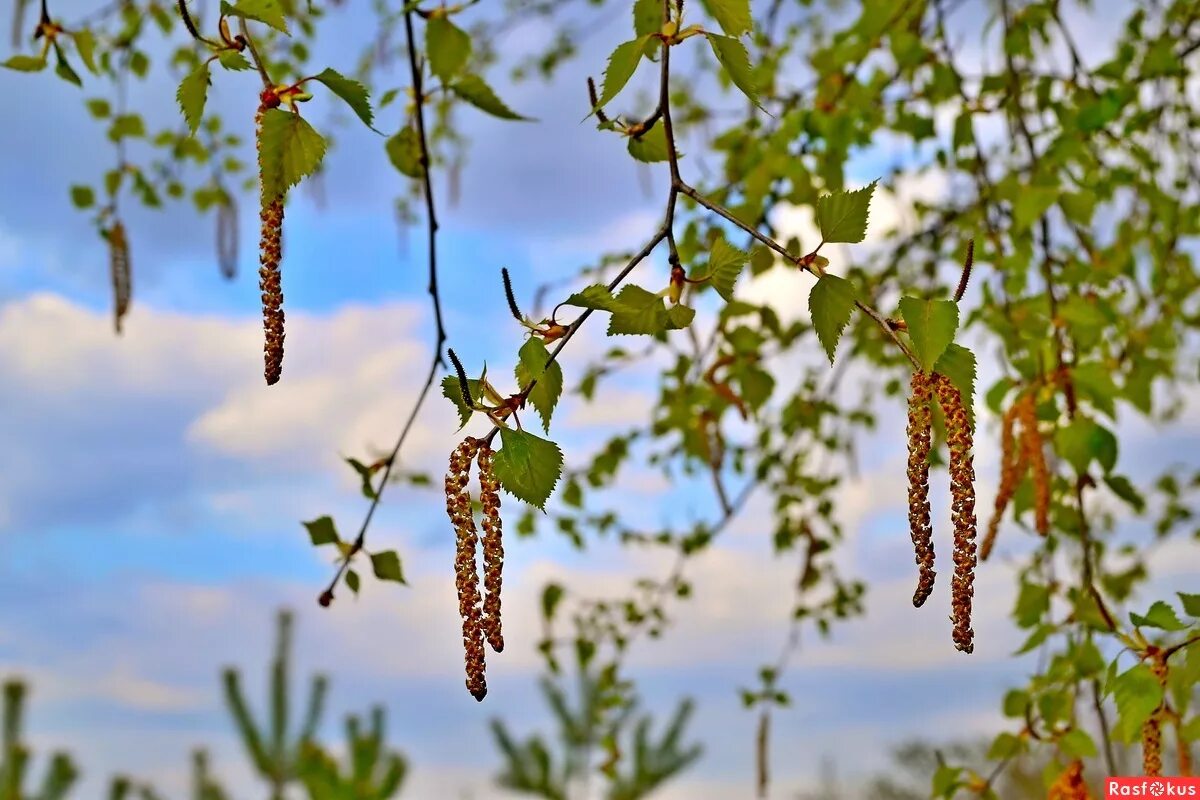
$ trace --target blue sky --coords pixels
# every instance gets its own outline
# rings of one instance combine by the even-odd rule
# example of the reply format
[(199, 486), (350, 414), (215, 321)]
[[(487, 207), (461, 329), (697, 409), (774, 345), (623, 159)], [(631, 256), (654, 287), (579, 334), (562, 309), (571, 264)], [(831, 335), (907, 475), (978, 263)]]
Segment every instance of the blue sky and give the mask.
[[(241, 796), (256, 796), (218, 698), (218, 669), (239, 663), (258, 701), (276, 607), (297, 609), (297, 675), (327, 669), (334, 682), (326, 731), (338, 742), (340, 715), (382, 701), (392, 713), (392, 740), (414, 763), (409, 798), (501, 796), (488, 783), (497, 763), (485, 724), (498, 715), (522, 731), (547, 722), (535, 692), (537, 593), (551, 577), (586, 591), (620, 594), (632, 576), (667, 567), (650, 556), (603, 544), (581, 557), (553, 536), (510, 542), (506, 600), (509, 648), (489, 665), (491, 694), (480, 707), (462, 689), (447, 527), (437, 493), (391, 488), (371, 532), (374, 545), (400, 549), (411, 587), (368, 584), (362, 596), (321, 612), (312, 601), (331, 572), (326, 557), (309, 546), (298, 522), (327, 512), (351, 529), (366, 509), (341, 455), (361, 456), (392, 441), (420, 384), (430, 347), (423, 232), (414, 227), (401, 249), (389, 202), (401, 180), (387, 165), (377, 136), (346, 126), (327, 162), (324, 209), (299, 190), (288, 208), (284, 273), (289, 350), (280, 386), (262, 386), (253, 199), (242, 198), (240, 276), (231, 284), (220, 279), (212, 253), (212, 221), (183, 208), (130, 213), (135, 295), (123, 338), (112, 336), (105, 252), (84, 219), (69, 207), (68, 184), (96, 178), (110, 156), (72, 88), (50, 76), (5, 73), (0, 84), (10, 116), (0, 132), (0, 183), (20, 189), (0, 194), (0, 599), (0, 673), (27, 675), (35, 682), (29, 729), (38, 748), (69, 746), (86, 772), (80, 797), (94, 797), (110, 773), (130, 770), (178, 792), (192, 745), (212, 747), (217, 770)], [(871, 582), (867, 614), (824, 643), (807, 638), (785, 681), (797, 704), (774, 722), (776, 797), (809, 784), (829, 755), (864, 771), (883, 764), (888, 746), (918, 732), (949, 738), (998, 730), (998, 698), (1030, 665), (1007, 657), (1020, 640), (1003, 619), (1012, 602), (1012, 574), (1004, 559), (982, 571), (977, 590), (979, 646), (970, 660), (950, 649), (944, 584), (924, 612), (911, 609), (911, 550), (906, 531), (900, 410), (883, 406), (881, 430), (861, 443), (872, 459), (838, 497), (848, 534), (842, 566)], [(552, 84), (495, 82), (510, 105), (540, 119), (530, 124), (501, 123), (465, 109), (460, 118), (472, 142), (458, 206), (441, 206), (442, 293), (451, 342), (470, 364), (506, 369), (521, 341), (500, 297), (499, 267), (508, 266), (523, 298), (541, 281), (570, 273), (602, 251), (637, 246), (658, 222), (658, 191), (649, 196), (621, 145), (583, 124), (582, 69), (597, 74), (607, 47), (625, 37), (626, 16), (608, 11), (576, 60)], [(682, 608), (668, 642), (639, 649), (632, 663), (650, 707), (664, 709), (686, 694), (700, 703), (694, 728), (708, 757), (663, 798), (746, 797), (750, 787), (754, 722), (735, 694), (781, 646), (794, 566), (769, 557), (769, 507), (756, 500), (692, 575), (704, 592)], [(574, 464), (648, 402), (645, 368), (604, 384), (597, 405), (565, 400), (554, 431)], [(1121, 463), (1134, 477), (1154, 474), (1164, 461), (1196, 462), (1200, 420), (1193, 402), (1173, 429), (1157, 430), (1122, 417), (1128, 439)], [(452, 410), (435, 397), (406, 451), (411, 464), (439, 474), (455, 440)], [(630, 476), (618, 494), (652, 523), (677, 513), (665, 498), (702, 495), (643, 471)], [(1171, 546), (1153, 555), (1157, 596), (1200, 571), (1196, 548)], [(805, 281), (771, 272), (745, 292), (775, 299), (784, 315), (804, 314)], [(155, 80), (137, 86), (131, 100), (160, 125), (176, 124), (172, 84)], [(249, 126), (251, 76), (223, 77), (209, 101)], [(600, 326), (583, 331), (563, 362), (569, 386), (607, 345)], [(982, 507), (987, 509), (995, 477), (995, 429), (990, 421), (978, 447)], [(855, 163), (859, 183), (882, 173), (896, 155), (883, 145)], [(904, 198), (882, 197), (873, 212), (872, 236), (903, 216)], [(338, 11), (324, 43), (350, 37), (359, 12)], [(527, 25), (509, 36), (514, 49), (535, 45), (546, 31)], [(323, 45), (328, 64), (347, 68), (355, 59)], [(786, 213), (781, 223), (801, 233), (810, 222)], [(1021, 533), (1009, 530), (1006, 555), (1021, 551)], [(385, 132), (397, 125), (393, 107), (380, 116)], [(916, 193), (942, 190), (935, 182), (909, 187)], [(666, 274), (661, 258), (641, 268)]]

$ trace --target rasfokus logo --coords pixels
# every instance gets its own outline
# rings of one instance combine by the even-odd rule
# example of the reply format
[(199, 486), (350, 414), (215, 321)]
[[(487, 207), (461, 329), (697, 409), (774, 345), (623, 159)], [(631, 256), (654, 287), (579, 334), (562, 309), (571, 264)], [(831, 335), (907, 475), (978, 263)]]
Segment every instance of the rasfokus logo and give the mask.
[(1200, 778), (1194, 777), (1105, 777), (1105, 800), (1111, 800), (1115, 798), (1196, 798), (1200, 800)]

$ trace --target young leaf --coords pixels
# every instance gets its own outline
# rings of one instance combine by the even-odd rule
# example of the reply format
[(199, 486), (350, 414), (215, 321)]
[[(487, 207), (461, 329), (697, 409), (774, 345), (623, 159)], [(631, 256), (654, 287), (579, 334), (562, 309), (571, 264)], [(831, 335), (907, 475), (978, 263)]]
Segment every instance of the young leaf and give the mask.
[(855, 306), (856, 290), (851, 282), (827, 272), (819, 279), (810, 292), (809, 299), (809, 310), (815, 331), (832, 365), (838, 342)]
[(361, 480), (361, 490), (364, 497), (368, 499), (375, 499), (376, 493), (373, 484), (373, 473), (371, 468), (358, 460), (353, 458), (345, 458), (344, 460), (352, 467), (359, 476)]
[(445, 15), (439, 15), (430, 19), (426, 25), (426, 52), (432, 73), (445, 83), (449, 83), (451, 78), (465, 66), (471, 54), (472, 48), (470, 36), (456, 25)]
[(606, 69), (601, 94), (591, 114), (609, 103), (621, 91), (631, 78), (642, 58), (651, 39), (650, 35), (645, 35), (618, 45), (610, 55)]
[(290, 35), (287, 25), (283, 8), (276, 0), (242, 0), (236, 3), (230, 3), (225, 0), (221, 1), (221, 13), (225, 15), (234, 15), (261, 22), (285, 34)]
[(591, 309), (613, 311), (618, 307), (617, 301), (606, 286), (597, 284), (586, 287), (580, 291), (573, 294), (565, 300), (562, 304)]
[(705, 9), (716, 20), (724, 32), (730, 36), (735, 37), (750, 32), (752, 25), (750, 9), (750, 0), (702, 0)]
[(1059, 428), (1055, 435), (1055, 447), (1059, 455), (1071, 464), (1078, 474), (1085, 473), (1091, 461), (1097, 459), (1106, 473), (1112, 470), (1117, 458), (1117, 441), (1111, 431), (1085, 416), (1078, 416), (1069, 425)]
[(95, 203), (95, 196), (94, 191), (90, 186), (82, 185), (74, 185), (70, 187), (70, 193), (73, 205), (77, 208), (82, 209), (90, 208)]
[(974, 412), (973, 408), (976, 377), (976, 359), (972, 351), (965, 347), (951, 342), (936, 363), (933, 370), (948, 377), (961, 394), (964, 406), (970, 421), (974, 423)]
[(309, 522), (302, 523), (309, 533), (311, 543), (315, 546), (336, 543), (339, 539), (333, 520), (328, 516), (323, 516)]
[(725, 70), (734, 84), (757, 106), (761, 109), (749, 59), (748, 53), (742, 42), (735, 38), (710, 33), (706, 34), (714, 54)]
[(899, 302), (900, 310), (906, 324), (918, 358), (922, 363), (922, 370), (930, 372), (952, 341), (959, 323), (958, 306), (951, 300), (923, 300), (904, 296)]
[(816, 215), (818, 225), (825, 243), (857, 243), (862, 241), (865, 237), (870, 202), (877, 180), (857, 191), (840, 191), (820, 197), (817, 202)]
[(546, 501), (552, 493), (562, 471), (563, 457), (558, 445), (527, 432), (503, 427), (500, 431), (503, 448), (493, 456), (494, 471), (502, 487), (513, 496), (543, 510)]
[(667, 311), (667, 325), (668, 329), (678, 330), (687, 328), (693, 322), (695, 315), (695, 309), (682, 304), (676, 304)]
[(419, 133), (410, 125), (402, 129), (387, 141), (385, 148), (391, 163), (404, 175), (414, 178), (420, 178), (423, 173)]
[(395, 581), (402, 584), (406, 584), (403, 574), (400, 559), (394, 550), (370, 554), (373, 571), (376, 577), (381, 580)]
[(637, 285), (626, 285), (617, 297), (617, 306), (613, 311), (608, 330), (608, 335), (656, 335), (665, 331), (668, 325), (668, 320), (663, 298)]
[(98, 74), (94, 53), (95, 53), (95, 38), (90, 30), (84, 29), (73, 34), (74, 41), (78, 52), (87, 69), (93, 74)]
[(202, 62), (198, 67), (183, 78), (176, 92), (176, 98), (191, 134), (195, 134), (202, 119), (207, 97), (207, 92), (210, 82), (208, 67), (208, 62)]
[(543, 341), (536, 337), (530, 337), (522, 347), (519, 353), (520, 361), (515, 370), (515, 376), (519, 387), (522, 391), (531, 381), (537, 380), (529, 395), (529, 400), (537, 411), (542, 420), (544, 430), (548, 433), (552, 414), (563, 390), (563, 376), (561, 367), (556, 361), (547, 365), (550, 355)]
[(251, 69), (252, 65), (243, 54), (235, 50), (223, 50), (218, 55), (218, 62), (226, 69), (232, 71), (245, 71)]
[(61, 48), (56, 41), (54, 47), (57, 62), (54, 73), (64, 80), (77, 86), (82, 88), (82, 81), (78, 75), (66, 60)]
[(347, 587), (350, 589), (353, 594), (358, 595), (360, 590), (361, 581), (358, 574), (355, 570), (349, 569), (346, 572), (344, 579)]
[(515, 120), (530, 121), (531, 118), (523, 116), (510, 109), (479, 76), (467, 73), (463, 75), (450, 85), (451, 90), (465, 101), (485, 112), (499, 118)]
[(370, 104), (367, 90), (362, 84), (355, 80), (347, 78), (331, 68), (327, 68), (320, 73), (314, 76), (314, 80), (322, 83), (341, 99), (346, 102), (355, 113), (368, 127), (373, 129), (373, 114)]
[(1134, 741), (1140, 733), (1143, 725), (1163, 700), (1163, 689), (1147, 665), (1141, 662), (1112, 680), (1112, 691), (1118, 711), (1117, 730), (1122, 739), (1127, 742)]
[(1148, 627), (1171, 631), (1185, 630), (1188, 626), (1179, 619), (1174, 609), (1164, 601), (1157, 601), (1151, 605), (1145, 616), (1130, 612), (1130, 619), (1132, 624), (1139, 627)]
[[(444, 378), (442, 382), (442, 394), (454, 404), (459, 415), (460, 421), (459, 429), (465, 426), (474, 412), (465, 405), (460, 385), (456, 376), (450, 375)], [(473, 379), (468, 379), (468, 387), (473, 399), (478, 398), (480, 391), (480, 381)]]
[(1190, 616), (1196, 618), (1200, 618), (1200, 594), (1193, 594), (1177, 592), (1182, 604), (1185, 613)]
[(284, 194), (288, 189), (316, 170), (325, 154), (326, 142), (300, 115), (278, 109), (271, 109), (266, 112), (263, 118), (261, 135), (262, 171), (262, 191), (265, 196), (272, 197)]
[(669, 161), (669, 154), (664, 125), (658, 124), (639, 137), (629, 137), (627, 143), (628, 152), (636, 160), (647, 163)]
[(43, 70), (47, 65), (47, 60), (43, 57), (37, 57), (25, 55), (15, 55), (6, 60), (0, 65), (13, 70), (25, 72), (37, 72)]
[(749, 257), (747, 253), (733, 246), (723, 237), (719, 237), (714, 241), (709, 254), (709, 279), (715, 291), (727, 302), (733, 300), (733, 289), (740, 274)]
[(663, 6), (661, 0), (635, 0), (633, 7), (634, 34), (638, 37), (659, 32), (663, 24)]

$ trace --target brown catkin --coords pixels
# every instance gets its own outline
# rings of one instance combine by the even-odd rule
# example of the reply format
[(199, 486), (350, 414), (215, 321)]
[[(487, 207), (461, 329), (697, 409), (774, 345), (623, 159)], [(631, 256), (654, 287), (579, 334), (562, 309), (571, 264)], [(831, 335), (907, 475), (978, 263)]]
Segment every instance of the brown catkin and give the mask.
[(1003, 515), (1014, 495), (1017, 487), (1028, 466), (1028, 460), (1023, 446), (1018, 448), (1014, 431), (1016, 421), (1022, 400), (1018, 400), (1003, 415), (1001, 425), (1001, 474), (994, 506), (994, 512), (989, 524), (987, 532), (980, 548), (980, 556), (982, 560), (987, 560), (993, 549), (999, 530)]
[(972, 458), (973, 435), (969, 419), (959, 391), (948, 377), (934, 372), (932, 377), (934, 388), (945, 417), (951, 482), (952, 519), (954, 530), (954, 574), (951, 585), (952, 602), (953, 638), (956, 648), (966, 653), (973, 653), (973, 633), (971, 619), (974, 573), (976, 565), (976, 531), (974, 473)]
[[(1142, 736), (1143, 774), (1147, 776), (1162, 776), (1162, 725), (1166, 709), (1164, 700), (1142, 726)], [(1155, 652), (1150, 664), (1151, 670), (1161, 685), (1165, 689), (1168, 677), (1168, 669), (1165, 661), (1160, 652)]]
[(452, 453), (449, 460), (449, 469), (445, 479), (446, 509), (456, 532), (456, 555), (455, 562), (456, 584), (462, 628), (467, 689), (477, 700), (482, 701), (486, 695), (484, 638), (480, 607), (481, 602), (476, 561), (478, 538), (468, 488), (470, 466), (480, 446), (479, 440), (468, 437)]
[(484, 570), (483, 629), (487, 642), (494, 652), (500, 653), (504, 647), (501, 619), (501, 597), (503, 562), (502, 523), (500, 511), (499, 483), (492, 468), (492, 450), (486, 442), (480, 442), (477, 460), (481, 487), (480, 498), (483, 508), (483, 538)]
[(1048, 800), (1093, 800), (1093, 797), (1083, 777), (1083, 763), (1077, 759), (1069, 764), (1049, 788)]
[(131, 297), (131, 270), (129, 244), (124, 227), (120, 220), (116, 220), (108, 230), (108, 238), (110, 262), (110, 272), (114, 301), (114, 329), (117, 334), (122, 333), (122, 322), (129, 309)]
[[(261, 224), (260, 245), (260, 285), (264, 331), (264, 377), (268, 385), (273, 385), (280, 379), (284, 352), (284, 322), (283, 299), (280, 270), (284, 199), (282, 193), (270, 196), (261, 192), (260, 220)], [(262, 102), (256, 115), (256, 140), (261, 180), (265, 175), (262, 147), (262, 123), (265, 113), (271, 106), (272, 95), (264, 91)], [(278, 106), (278, 99), (274, 98), (274, 105)]]
[(1031, 391), (1022, 396), (1017, 405), (1017, 413), (1021, 426), (1021, 457), (1028, 463), (1034, 491), (1035, 526), (1040, 535), (1047, 536), (1049, 532), (1050, 484), (1049, 472), (1045, 458), (1043, 440), (1038, 426), (1035, 394)]
[(918, 566), (918, 584), (913, 597), (913, 605), (918, 608), (930, 597), (935, 581), (934, 561), (928, 479), (932, 415), (930, 405), (933, 387), (928, 374), (917, 371), (911, 376), (908, 418), (908, 454), (909, 520), (911, 537), (915, 552), (915, 561)]

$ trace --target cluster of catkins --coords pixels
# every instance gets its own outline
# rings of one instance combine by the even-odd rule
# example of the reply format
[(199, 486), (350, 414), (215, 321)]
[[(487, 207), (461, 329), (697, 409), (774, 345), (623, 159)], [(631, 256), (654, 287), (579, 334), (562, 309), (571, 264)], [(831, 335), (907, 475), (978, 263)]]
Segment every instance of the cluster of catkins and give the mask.
[[(504, 643), (501, 626), (501, 598), (503, 562), (502, 525), (500, 514), (499, 484), (492, 467), (492, 450), (486, 441), (468, 436), (451, 454), (445, 482), (446, 509), (456, 532), (456, 553), (455, 562), (456, 584), (463, 635), (467, 689), (480, 702), (487, 695), (484, 641), (497, 653), (503, 651)], [(471, 462), (476, 461), (479, 469), (480, 501), (483, 509), (484, 594), (481, 598), (476, 557), (479, 542), (468, 484)]]
[[(282, 255), (282, 231), (284, 212), (284, 194), (267, 195), (264, 191), (261, 195), (260, 218), (261, 223), (260, 246), (260, 285), (264, 330), (264, 376), (268, 386), (277, 383), (281, 375), (284, 347), (284, 316), (280, 266)], [(278, 96), (271, 90), (264, 90), (256, 116), (256, 139), (260, 176), (265, 174), (262, 149), (262, 123), (266, 111), (279, 105)]]
[(913, 599), (915, 606), (920, 607), (932, 592), (935, 576), (928, 478), (932, 415), (930, 404), (935, 395), (942, 409), (946, 424), (954, 533), (954, 574), (951, 587), (952, 603), (953, 640), (957, 649), (969, 653), (973, 651), (973, 632), (971, 624), (974, 572), (976, 564), (976, 530), (974, 476), (972, 458), (973, 432), (959, 389), (944, 375), (917, 371), (912, 378), (909, 404), (908, 433), (909, 522), (919, 572), (918, 583)]
[[(1047, 464), (1044, 453), (1044, 441), (1038, 428), (1036, 394), (1031, 390), (1023, 393), (1003, 416), (1001, 436), (1001, 475), (995, 503), (994, 513), (980, 551), (981, 558), (986, 560), (992, 552), (999, 530), (1002, 517), (1018, 486), (1027, 473), (1033, 479), (1035, 524), (1039, 535), (1046, 536), (1049, 532), (1050, 483)], [(1018, 422), (1020, 426), (1019, 440), (1015, 430)]]
[(1093, 800), (1093, 796), (1083, 778), (1083, 763), (1077, 759), (1069, 764), (1049, 788), (1048, 795), (1048, 800)]
[(107, 231), (107, 237), (109, 248), (110, 274), (114, 297), (114, 331), (119, 334), (122, 332), (122, 321), (128, 310), (131, 298), (131, 272), (129, 244), (124, 227), (120, 220), (116, 220)]

